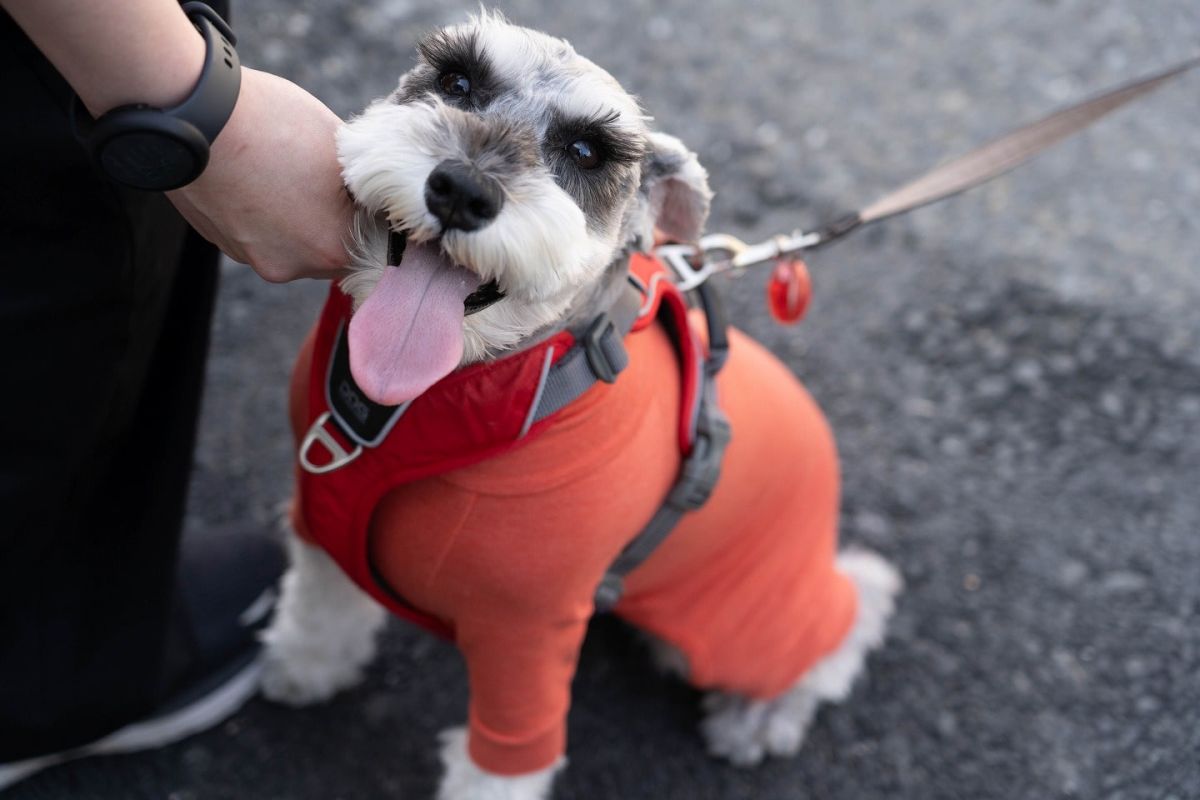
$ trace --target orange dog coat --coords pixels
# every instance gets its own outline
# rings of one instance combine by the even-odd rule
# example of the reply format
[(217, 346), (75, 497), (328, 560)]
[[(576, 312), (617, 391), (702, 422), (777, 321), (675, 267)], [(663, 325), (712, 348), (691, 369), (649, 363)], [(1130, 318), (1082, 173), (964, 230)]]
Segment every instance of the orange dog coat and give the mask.
[[(680, 369), (670, 338), (657, 322), (625, 339), (630, 363), (614, 384), (599, 383), (558, 414), (536, 438), (485, 461), (400, 485), (386, 494), (370, 516), (367, 546), (375, 576), (405, 601), (446, 623), (466, 659), (470, 682), (469, 751), (476, 764), (493, 774), (520, 774), (547, 768), (563, 754), (570, 685), (598, 583), (616, 556), (657, 510), (679, 472)], [(692, 684), (766, 698), (780, 694), (842, 641), (856, 613), (852, 584), (834, 568), (839, 473), (831, 431), (813, 400), (784, 366), (755, 342), (732, 329), (728, 363), (717, 378), (719, 396), (733, 431), (718, 484), (703, 509), (689, 513), (650, 558), (630, 575), (615, 614), (682, 651)], [(291, 419), (298, 442), (311, 422), (307, 403), (316, 329), (301, 348), (291, 384)], [(297, 530), (304, 538), (320, 541), (329, 535), (309, 530), (302, 513), (293, 515)]]

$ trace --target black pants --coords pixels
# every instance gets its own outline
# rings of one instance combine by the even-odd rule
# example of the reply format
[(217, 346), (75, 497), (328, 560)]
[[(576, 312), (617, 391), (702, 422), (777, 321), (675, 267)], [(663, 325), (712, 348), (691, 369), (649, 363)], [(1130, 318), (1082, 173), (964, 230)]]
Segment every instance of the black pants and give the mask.
[(97, 176), (67, 126), (69, 89), (4, 12), (0, 11), (0, 360), (0, 763), (89, 741), (147, 712), (161, 697), (178, 546), (217, 274), (217, 252), (195, 235), (162, 195), (121, 190)]

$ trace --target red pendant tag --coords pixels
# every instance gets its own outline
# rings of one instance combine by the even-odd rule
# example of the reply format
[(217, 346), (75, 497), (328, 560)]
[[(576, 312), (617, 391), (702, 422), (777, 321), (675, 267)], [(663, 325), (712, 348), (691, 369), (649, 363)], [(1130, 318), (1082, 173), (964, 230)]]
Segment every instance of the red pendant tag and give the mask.
[(767, 286), (767, 298), (769, 311), (778, 323), (790, 325), (799, 322), (805, 314), (811, 299), (811, 282), (808, 270), (804, 262), (796, 257), (779, 261), (773, 271)]

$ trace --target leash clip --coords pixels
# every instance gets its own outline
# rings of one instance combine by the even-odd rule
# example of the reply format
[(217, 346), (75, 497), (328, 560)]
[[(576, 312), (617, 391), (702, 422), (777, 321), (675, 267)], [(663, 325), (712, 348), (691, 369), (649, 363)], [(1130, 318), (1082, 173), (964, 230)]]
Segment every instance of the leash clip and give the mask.
[(685, 293), (697, 288), (715, 274), (729, 271), (739, 273), (749, 268), (791, 256), (822, 243), (828, 238), (821, 233), (796, 231), (789, 235), (777, 235), (760, 243), (749, 244), (730, 234), (716, 233), (702, 237), (697, 244), (669, 244), (658, 247), (654, 254), (677, 275), (676, 286)]

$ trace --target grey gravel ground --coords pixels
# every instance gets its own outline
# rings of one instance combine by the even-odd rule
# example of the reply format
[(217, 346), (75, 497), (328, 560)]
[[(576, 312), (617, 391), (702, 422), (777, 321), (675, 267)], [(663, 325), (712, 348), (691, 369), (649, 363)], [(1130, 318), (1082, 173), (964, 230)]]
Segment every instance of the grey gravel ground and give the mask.
[[(987, 188), (864, 233), (812, 259), (817, 297), (810, 319), (798, 329), (776, 328), (763, 312), (761, 275), (727, 284), (735, 321), (768, 344), (803, 376), (834, 422), (845, 463), (844, 539), (879, 549), (900, 566), (908, 582), (891, 638), (848, 703), (821, 712), (800, 757), (747, 772), (721, 765), (702, 753), (693, 692), (654, 673), (636, 641), (617, 624), (598, 622), (585, 648), (571, 721), (571, 769), (560, 783), (559, 798), (1200, 798), (1200, 395), (1200, 79), (1197, 74)], [(1200, 16), (1195, 0), (953, 3), (943, 0), (813, 0), (740, 4), (621, 0), (573, 6), (517, 0), (502, 5), (514, 19), (567, 37), (641, 96), (660, 124), (697, 148), (718, 190), (712, 227), (751, 238), (826, 219), (937, 161), (1061, 104), (1196, 53)], [(30, 781), (13, 798), (425, 798), (437, 783), (434, 734), (464, 716), (464, 674), (452, 649), (395, 626), (366, 684), (325, 706), (296, 712), (257, 701), (219, 729), (158, 753), (86, 762)], [(290, 454), (284, 414), (285, 380), (293, 354), (324, 293), (323, 285), (266, 286), (238, 265), (227, 264), (189, 524), (270, 525), (288, 491)], [(239, 23), (246, 62), (290, 76), (346, 116), (391, 87), (419, 30), (460, 18), (468, 2), (257, 0), (241, 4)]]

